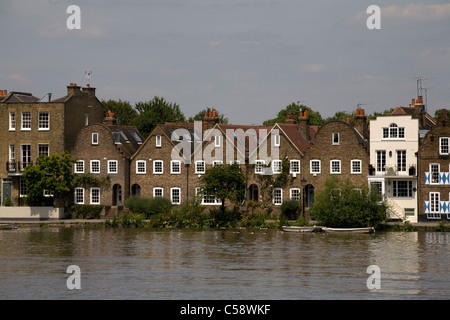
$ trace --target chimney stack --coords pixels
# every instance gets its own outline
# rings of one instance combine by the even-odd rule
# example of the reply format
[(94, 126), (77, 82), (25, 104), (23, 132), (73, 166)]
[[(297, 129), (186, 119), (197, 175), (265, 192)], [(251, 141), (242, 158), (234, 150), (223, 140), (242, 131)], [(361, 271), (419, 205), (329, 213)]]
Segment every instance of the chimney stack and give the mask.
[(70, 83), (69, 87), (68, 85), (67, 88), (67, 93), (68, 97), (70, 95), (76, 95), (80, 93), (80, 86), (76, 86), (78, 85), (75, 83)]
[(289, 113), (288, 115), (287, 113), (287, 117), (285, 123), (288, 124), (295, 124), (295, 113)]
[(103, 124), (108, 125), (115, 125), (116, 123), (116, 118), (114, 117), (114, 113), (112, 111), (108, 110), (108, 111), (105, 118), (103, 122)]
[(7, 95), (7, 90), (0, 90), (0, 96), (2, 97), (6, 97)]
[(307, 140), (310, 141), (310, 126), (308, 114), (308, 109), (301, 109), (300, 112), (298, 120), (298, 129), (305, 135)]
[(205, 113), (202, 124), (202, 128), (204, 132), (205, 131), (214, 127), (219, 121), (219, 117), (217, 112), (213, 107), (212, 111), (206, 112)]
[(355, 129), (366, 139), (368, 139), (368, 131), (367, 118), (365, 115), (365, 110), (359, 107), (358, 107), (356, 111), (356, 115), (354, 125)]
[(95, 90), (97, 89), (90, 87), (90, 84), (87, 84), (86, 86), (82, 88), (82, 91), (83, 93), (87, 93), (89, 97), (95, 97)]

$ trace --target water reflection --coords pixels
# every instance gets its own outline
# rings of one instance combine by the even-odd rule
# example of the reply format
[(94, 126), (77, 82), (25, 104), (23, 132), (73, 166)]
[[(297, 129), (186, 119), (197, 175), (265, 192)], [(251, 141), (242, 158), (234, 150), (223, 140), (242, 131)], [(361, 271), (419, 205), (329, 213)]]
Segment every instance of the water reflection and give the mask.
[[(287, 299), (448, 299), (450, 295), (449, 265), (450, 259), (449, 243), (450, 239), (446, 233), (424, 232), (389, 232), (365, 235), (290, 234), (272, 230), (245, 231), (217, 230), (205, 231), (175, 230), (76, 229), (66, 228), (23, 228), (14, 231), (0, 230), (0, 299), (53, 299)], [(80, 266), (82, 274), (81, 290), (68, 290), (66, 286), (66, 268), (73, 264)], [(381, 290), (369, 290), (365, 283), (369, 276), (366, 272), (368, 265), (379, 265), (381, 273)]]

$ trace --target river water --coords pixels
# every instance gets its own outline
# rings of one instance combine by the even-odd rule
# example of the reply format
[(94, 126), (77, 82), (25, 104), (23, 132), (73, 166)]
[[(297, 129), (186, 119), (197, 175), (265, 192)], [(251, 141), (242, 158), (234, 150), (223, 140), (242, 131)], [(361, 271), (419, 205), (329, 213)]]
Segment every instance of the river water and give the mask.
[[(345, 235), (284, 233), (276, 230), (198, 230), (95, 229), (89, 228), (21, 228), (14, 230), (0, 230), (0, 299), (129, 299), (176, 300), (245, 299), (256, 300), (345, 299), (450, 299), (450, 233), (428, 232), (379, 232), (373, 235)], [(67, 281), (72, 274), (66, 271), (71, 264), (80, 267), (80, 289), (68, 290)], [(368, 279), (374, 276), (366, 270), (371, 264), (379, 267), (379, 278), (378, 289), (368, 289)]]

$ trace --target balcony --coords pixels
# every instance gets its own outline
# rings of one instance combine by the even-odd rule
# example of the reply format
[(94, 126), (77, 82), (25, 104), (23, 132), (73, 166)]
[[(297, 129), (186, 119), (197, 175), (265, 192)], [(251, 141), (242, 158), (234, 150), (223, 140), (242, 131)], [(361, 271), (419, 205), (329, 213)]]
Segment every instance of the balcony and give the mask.
[(24, 170), (28, 165), (32, 165), (34, 163), (30, 162), (22, 162), (13, 160), (6, 162), (6, 169), (8, 173), (8, 175), (21, 175)]
[(372, 165), (369, 166), (369, 176), (390, 177), (413, 177), (417, 176), (416, 164), (410, 164), (406, 165), (399, 166), (395, 165), (387, 165), (383, 166), (383, 170), (379, 171), (375, 170), (377, 168)]

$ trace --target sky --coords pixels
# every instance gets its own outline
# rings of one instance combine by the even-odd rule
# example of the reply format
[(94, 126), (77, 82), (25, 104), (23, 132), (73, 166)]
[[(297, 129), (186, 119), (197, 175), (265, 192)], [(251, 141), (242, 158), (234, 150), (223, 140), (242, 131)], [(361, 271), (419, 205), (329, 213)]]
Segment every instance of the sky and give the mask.
[[(234, 124), (258, 124), (275, 117), (279, 110), (294, 102), (299, 102), (328, 117), (339, 111), (353, 112), (359, 104), (368, 114), (398, 106), (408, 106), (417, 95), (417, 79), (421, 77), (424, 97), (426, 92), (428, 112), (433, 115), (436, 109), (450, 108), (450, 0), (307, 0), (69, 0), (0, 0), (0, 90), (29, 92), (38, 97), (43, 97), (50, 91), (54, 99), (66, 95), (66, 86), (70, 83), (95, 86), (98, 99), (122, 99), (132, 104), (159, 96), (179, 105), (186, 118), (208, 107), (214, 107)], [(73, 15), (66, 10), (71, 4), (80, 7), (80, 29), (70, 30), (66, 25)], [(379, 29), (368, 29), (366, 20), (375, 21), (374, 11), (366, 11), (371, 4), (379, 7)], [(86, 71), (91, 71), (91, 78), (86, 78)]]

